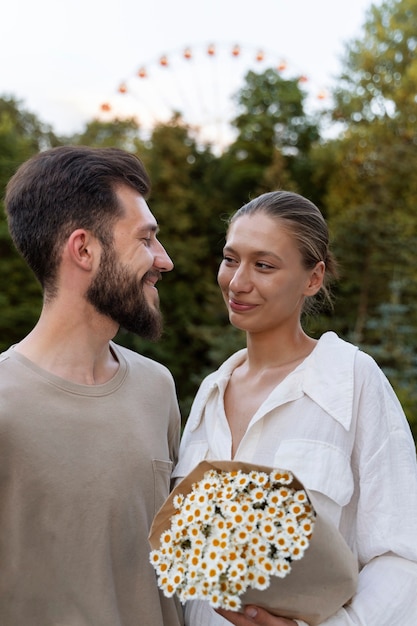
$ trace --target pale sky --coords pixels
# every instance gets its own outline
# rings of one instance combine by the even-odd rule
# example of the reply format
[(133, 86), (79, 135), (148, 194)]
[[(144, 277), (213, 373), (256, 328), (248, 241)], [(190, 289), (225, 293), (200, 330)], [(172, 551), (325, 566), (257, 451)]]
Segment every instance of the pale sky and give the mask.
[[(102, 102), (111, 102), (112, 109), (139, 115), (143, 123), (147, 114), (156, 116), (159, 105), (190, 107), (189, 121), (199, 123), (197, 111), (217, 107), (217, 115), (222, 117), (220, 98), (228, 99), (246, 69), (258, 69), (286, 61), (286, 76), (306, 75), (311, 92), (320, 93), (328, 87), (340, 68), (339, 61), (346, 42), (361, 35), (367, 11), (373, 3), (369, 0), (120, 0), (7, 0), (1, 11), (2, 29), (0, 40), (0, 96), (12, 95), (60, 134), (80, 132), (86, 123), (99, 113)], [(122, 97), (117, 91), (122, 80), (129, 84), (129, 92)], [(148, 76), (146, 80), (136, 78), (136, 71), (145, 66)], [(255, 60), (256, 52), (263, 50), (264, 66)], [(161, 67), (159, 60), (165, 53), (170, 69)], [(215, 57), (208, 57), (208, 46), (215, 44)], [(183, 53), (189, 46), (193, 60), (184, 59)], [(233, 58), (232, 51), (235, 44), (240, 45), (240, 54)], [(131, 92), (139, 86), (141, 95), (132, 97)], [(142, 109), (147, 98), (148, 114)]]

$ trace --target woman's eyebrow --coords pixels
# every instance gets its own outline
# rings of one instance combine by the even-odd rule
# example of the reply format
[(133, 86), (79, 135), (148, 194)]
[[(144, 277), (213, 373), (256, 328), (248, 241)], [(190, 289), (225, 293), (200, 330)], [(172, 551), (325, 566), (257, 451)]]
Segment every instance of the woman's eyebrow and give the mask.
[[(275, 253), (269, 250), (254, 250), (250, 252), (251, 256), (269, 256), (281, 261), (281, 257)], [(235, 252), (235, 250), (232, 246), (228, 245), (225, 245), (223, 249), (224, 252)]]
[(150, 232), (152, 232), (156, 234), (159, 233), (159, 227), (157, 224), (153, 223), (149, 223), (149, 224), (139, 226), (137, 230), (138, 235), (139, 234), (144, 234)]

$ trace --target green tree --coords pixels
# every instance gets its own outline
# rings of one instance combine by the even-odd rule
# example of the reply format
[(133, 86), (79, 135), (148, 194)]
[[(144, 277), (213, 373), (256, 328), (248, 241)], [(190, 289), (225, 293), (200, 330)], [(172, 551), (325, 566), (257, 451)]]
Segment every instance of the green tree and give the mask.
[(364, 36), (352, 41), (346, 50), (344, 69), (335, 93), (334, 119), (352, 124), (382, 120), (386, 123), (395, 119), (397, 130), (404, 136), (413, 141), (415, 136), (417, 76), (417, 39), (415, 26), (417, 18), (417, 0), (387, 0), (379, 5), (372, 5), (368, 12), (364, 27)]
[[(415, 383), (417, 378), (417, 344), (416, 339), (417, 331), (415, 326), (409, 320), (411, 306), (402, 304), (402, 293), (404, 286), (401, 280), (391, 282), (391, 301), (380, 305), (374, 317), (369, 319), (367, 323), (367, 335), (370, 343), (361, 346), (373, 356), (382, 368), (395, 389), (401, 403), (408, 418), (415, 440), (417, 444), (417, 388)], [(376, 341), (371, 340), (376, 336)]]
[(417, 274), (414, 268), (414, 252), (417, 242), (417, 217), (415, 207), (417, 187), (415, 172), (417, 161), (415, 121), (417, 117), (417, 103), (415, 97), (417, 85), (417, 41), (413, 24), (417, 16), (417, 0), (392, 0), (371, 8), (364, 26), (364, 38), (353, 41), (347, 53), (345, 68), (335, 94), (336, 103), (335, 116), (345, 124), (342, 137), (333, 148), (334, 166), (328, 180), (325, 202), (342, 262), (349, 260), (349, 271), (345, 268), (346, 279), (341, 296), (345, 307), (349, 306), (351, 313), (347, 328), (355, 341), (365, 340), (367, 320), (381, 303), (390, 301), (389, 285), (394, 277), (401, 275), (408, 285), (403, 295), (405, 305), (413, 303), (417, 294)]
[(83, 132), (67, 138), (67, 143), (75, 145), (87, 145), (93, 147), (114, 147), (127, 150), (131, 152), (138, 152), (143, 150), (143, 144), (140, 134), (140, 127), (134, 117), (126, 119), (120, 119), (116, 118), (111, 121), (106, 122), (96, 119), (94, 119), (87, 124)]
[(310, 175), (309, 152), (312, 145), (318, 138), (319, 131), (316, 122), (311, 120), (304, 111), (305, 95), (297, 79), (288, 80), (282, 78), (276, 70), (270, 68), (260, 74), (250, 71), (246, 75), (244, 85), (236, 95), (237, 109), (238, 113), (233, 122), (238, 131), (237, 137), (223, 158), (224, 164), (227, 174), (224, 178), (226, 187), (230, 192), (231, 197), (238, 197), (245, 202), (252, 196), (278, 187), (297, 188), (302, 192), (307, 185)]
[[(414, 394), (409, 393), (416, 375), (408, 347), (417, 346), (417, 312), (415, 304), (417, 293), (417, 273), (415, 263), (415, 251), (417, 244), (416, 178), (417, 156), (417, 136), (415, 124), (417, 117), (417, 41), (414, 24), (417, 17), (417, 0), (391, 0), (370, 8), (362, 35), (348, 46), (342, 74), (334, 93), (335, 103), (333, 118), (339, 122), (340, 137), (318, 149), (314, 156), (316, 168), (315, 176), (324, 192), (323, 202), (333, 236), (335, 249), (341, 264), (342, 280), (338, 288), (333, 326), (345, 336), (363, 346), (374, 355), (386, 371), (407, 408), (410, 421), (416, 420), (417, 404)], [(387, 340), (387, 320), (395, 324), (397, 331), (397, 350)], [(401, 300), (394, 305), (392, 301), (392, 285), (401, 283)], [(407, 341), (399, 331), (407, 327)], [(391, 350), (391, 361), (386, 357)]]
[[(33, 275), (16, 251), (8, 233), (5, 215), (2, 205), (0, 221), (0, 351), (20, 340), (34, 325), (39, 315), (41, 304), (41, 290)], [(3, 198), (8, 181), (21, 163), (40, 150), (58, 145), (59, 141), (49, 125), (44, 124), (33, 114), (26, 110), (20, 102), (11, 97), (2, 97), (0, 101), (0, 176), (1, 198)]]

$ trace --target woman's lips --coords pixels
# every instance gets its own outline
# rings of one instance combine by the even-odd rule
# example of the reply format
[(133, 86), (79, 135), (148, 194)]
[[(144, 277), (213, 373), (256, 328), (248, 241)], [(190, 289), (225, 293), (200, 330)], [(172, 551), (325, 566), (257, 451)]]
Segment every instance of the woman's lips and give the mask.
[(232, 311), (237, 312), (243, 312), (250, 311), (256, 308), (258, 306), (255, 304), (245, 303), (229, 298), (229, 306)]

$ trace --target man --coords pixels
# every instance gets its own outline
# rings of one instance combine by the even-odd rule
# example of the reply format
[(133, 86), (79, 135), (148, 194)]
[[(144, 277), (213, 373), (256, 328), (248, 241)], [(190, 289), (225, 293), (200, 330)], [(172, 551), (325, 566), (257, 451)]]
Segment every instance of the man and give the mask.
[(0, 626), (177, 626), (183, 622), (176, 602), (159, 593), (149, 557), (148, 532), (154, 515), (169, 493), (171, 467), (176, 460), (179, 436), (179, 411), (172, 377), (165, 367), (111, 342), (120, 326), (143, 337), (157, 340), (162, 331), (156, 283), (174, 265), (157, 238), (158, 226), (146, 202), (150, 184), (142, 163), (134, 156), (118, 149), (93, 149), (85, 147), (62, 147), (42, 152), (21, 166), (8, 184), (5, 203), (10, 232), (16, 246), (43, 286), (43, 305), (39, 321), (27, 337), (0, 356)]

